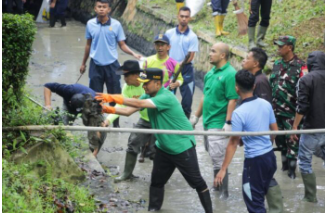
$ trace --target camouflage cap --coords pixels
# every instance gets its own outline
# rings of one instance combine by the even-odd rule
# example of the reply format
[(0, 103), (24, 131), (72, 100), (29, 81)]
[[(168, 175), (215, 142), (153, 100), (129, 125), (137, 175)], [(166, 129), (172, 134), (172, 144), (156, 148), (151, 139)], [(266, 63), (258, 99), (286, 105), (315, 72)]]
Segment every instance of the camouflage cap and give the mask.
[(292, 36), (280, 36), (278, 39), (274, 40), (274, 44), (277, 45), (281, 46), (290, 44), (294, 46), (295, 46), (296, 40), (296, 38)]

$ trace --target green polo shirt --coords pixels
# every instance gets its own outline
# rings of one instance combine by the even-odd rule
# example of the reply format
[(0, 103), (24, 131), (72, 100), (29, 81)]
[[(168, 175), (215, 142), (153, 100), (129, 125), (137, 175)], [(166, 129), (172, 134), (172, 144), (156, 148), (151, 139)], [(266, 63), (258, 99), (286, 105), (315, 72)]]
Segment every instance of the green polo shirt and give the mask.
[[(165, 88), (161, 88), (156, 95), (157, 96), (151, 97), (146, 94), (140, 97), (140, 99), (150, 99), (155, 104), (156, 108), (147, 108), (149, 119), (153, 129), (178, 130), (193, 130), (191, 123), (189, 121), (185, 115), (183, 110), (180, 104), (174, 94)], [(181, 135), (159, 134), (155, 134), (156, 140), (157, 138), (156, 145), (160, 150), (172, 155), (176, 155), (181, 153), (187, 150), (196, 144), (195, 139), (193, 135)]]
[(226, 118), (227, 112), (227, 108), (229, 100), (238, 99), (238, 95), (235, 89), (235, 80), (236, 70), (227, 62), (224, 66), (219, 69), (214, 67), (205, 75), (204, 82), (204, 88), (203, 92), (204, 96), (203, 105), (203, 123), (205, 129), (213, 129), (215, 128), (220, 129), (224, 126)]

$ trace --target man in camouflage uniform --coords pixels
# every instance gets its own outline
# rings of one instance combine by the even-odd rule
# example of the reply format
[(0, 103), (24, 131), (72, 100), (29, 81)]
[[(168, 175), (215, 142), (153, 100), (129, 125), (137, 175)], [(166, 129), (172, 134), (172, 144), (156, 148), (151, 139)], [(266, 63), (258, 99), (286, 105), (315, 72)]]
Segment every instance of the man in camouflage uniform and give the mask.
[[(294, 53), (294, 51), (296, 40), (293, 36), (281, 36), (273, 43), (278, 46), (278, 55), (283, 58), (275, 61), (270, 78), (270, 82), (272, 89), (272, 104), (275, 114), (279, 130), (290, 130), (292, 127), (294, 119), (296, 106), (296, 85), (300, 77), (303, 77), (303, 71), (307, 69), (305, 62), (298, 58)], [(290, 135), (280, 135), (275, 138), (277, 150), (281, 151), (282, 163), (282, 171), (288, 170), (288, 176), (294, 180), (296, 176), (295, 173), (299, 143), (299, 141), (290, 140)]]

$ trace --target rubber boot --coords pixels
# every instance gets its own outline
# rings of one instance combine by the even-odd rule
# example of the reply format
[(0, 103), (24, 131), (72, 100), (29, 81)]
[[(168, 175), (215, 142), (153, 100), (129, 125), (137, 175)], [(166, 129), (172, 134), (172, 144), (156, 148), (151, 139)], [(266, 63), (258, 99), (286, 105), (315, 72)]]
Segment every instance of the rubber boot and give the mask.
[(289, 159), (288, 164), (288, 174), (289, 178), (294, 179), (296, 178), (296, 174), (295, 173), (297, 161), (296, 159)]
[(259, 26), (257, 34), (257, 41), (256, 43), (258, 47), (263, 48), (268, 46), (269, 45), (265, 43), (264, 40), (267, 30), (267, 27)]
[(113, 123), (113, 127), (116, 128), (120, 128), (119, 123), (119, 118), (118, 118), (114, 120)]
[(177, 11), (177, 15), (179, 13), (179, 9), (185, 6), (185, 3), (183, 2), (177, 2), (176, 5)]
[(228, 170), (227, 168), (225, 176), (222, 182), (222, 185), (220, 186), (219, 193), (219, 198), (224, 200), (228, 198), (229, 197), (228, 188), (229, 175), (228, 174)]
[(61, 15), (60, 18), (61, 23), (61, 27), (65, 27), (66, 25), (65, 16), (63, 15)]
[(212, 204), (209, 190), (208, 189), (202, 193), (197, 191), (199, 198), (203, 207), (205, 211), (205, 213), (213, 213), (212, 206)]
[(220, 23), (219, 25), (221, 17), (220, 15), (215, 15), (217, 16), (214, 16), (215, 31), (215, 33), (217, 37), (222, 35), (220, 29)]
[(281, 190), (279, 185), (274, 185), (276, 186), (269, 187), (268, 191), (266, 195), (266, 198), (269, 210), (268, 213), (282, 213), (283, 211), (283, 200)]
[(223, 28), (224, 20), (226, 15), (221, 15), (220, 22), (219, 23), (220, 31), (222, 35), (229, 35), (229, 32), (224, 31)]
[(315, 173), (307, 174), (301, 173), (301, 174), (303, 181), (305, 189), (305, 194), (303, 200), (309, 202), (315, 203), (317, 202), (316, 191), (317, 191), (316, 186), (316, 180)]
[(255, 40), (255, 31), (256, 27), (248, 27), (248, 39), (249, 43), (248, 48), (251, 49), (255, 47), (256, 47)]
[(54, 14), (55, 13), (51, 13), (49, 19), (50, 17), (50, 27), (54, 27), (56, 22), (56, 18)]
[(164, 188), (158, 188), (150, 186), (149, 203), (148, 211), (156, 211), (160, 210), (163, 203), (164, 195)]
[[(216, 169), (215, 171), (214, 169), (214, 172), (213, 183), (216, 176), (220, 170), (221, 169)], [(219, 191), (220, 190), (220, 186), (219, 185), (217, 186), (213, 186), (213, 191)]]
[(282, 166), (281, 170), (284, 171), (288, 170), (288, 160), (285, 154), (283, 152), (281, 155), (282, 165)]
[(135, 167), (137, 159), (137, 154), (127, 152), (126, 155), (125, 161), (125, 165), (124, 170), (121, 176), (115, 178), (114, 181), (116, 183), (130, 179), (132, 177), (132, 173)]

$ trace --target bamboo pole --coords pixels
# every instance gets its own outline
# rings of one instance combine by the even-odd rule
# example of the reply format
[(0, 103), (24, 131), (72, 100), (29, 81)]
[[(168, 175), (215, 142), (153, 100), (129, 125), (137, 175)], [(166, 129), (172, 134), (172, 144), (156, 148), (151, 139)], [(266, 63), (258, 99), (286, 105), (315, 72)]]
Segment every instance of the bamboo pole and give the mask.
[(186, 135), (208, 135), (231, 136), (249, 136), (272, 135), (280, 135), (303, 134), (308, 134), (325, 133), (325, 129), (319, 129), (297, 130), (290, 130), (274, 131), (252, 132), (226, 132), (222, 131), (218, 132), (200, 131), (191, 130), (193, 131), (170, 130), (146, 129), (124, 128), (98, 127), (76, 126), (57, 126), (49, 125), (41, 126), (31, 125), (29, 126), (2, 127), (2, 132), (13, 131), (19, 131), (23, 130), (28, 131), (34, 131), (59, 129), (73, 131), (89, 131), (110, 132), (133, 133), (159, 134), (163, 134)]

